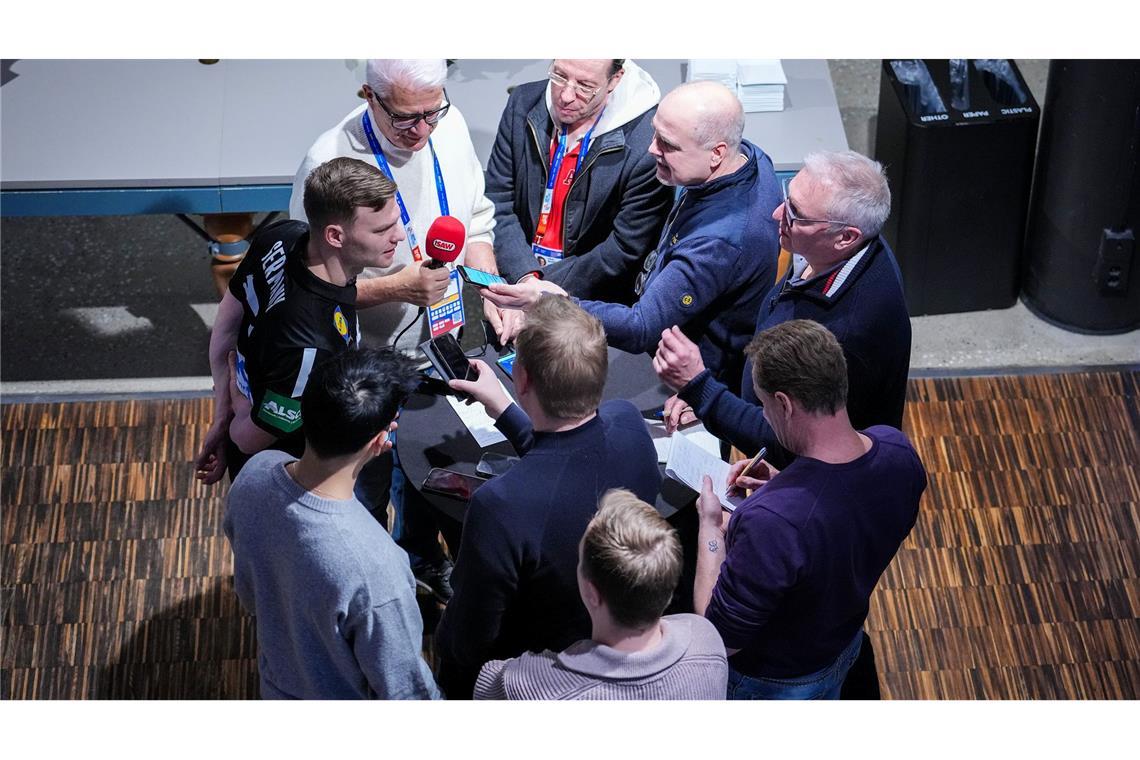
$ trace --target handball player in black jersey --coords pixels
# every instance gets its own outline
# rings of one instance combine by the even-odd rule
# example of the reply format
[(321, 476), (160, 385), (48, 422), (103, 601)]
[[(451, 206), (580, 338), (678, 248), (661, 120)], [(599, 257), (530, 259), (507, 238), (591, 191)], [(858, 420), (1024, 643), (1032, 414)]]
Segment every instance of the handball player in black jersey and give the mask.
[(305, 183), (304, 202), (309, 224), (285, 220), (269, 225), (254, 236), (249, 252), (233, 276), (220, 304), (210, 340), (210, 359), (215, 405), (214, 418), (196, 462), (196, 477), (209, 485), (220, 480), (227, 467), (232, 480), (250, 455), (267, 448), (279, 449), (300, 457), (304, 448), (300, 399), (312, 370), (328, 357), (359, 347), (359, 330), (356, 312), (356, 276), (366, 267), (389, 267), (398, 243), (406, 237), (394, 197), (397, 186), (375, 166), (356, 159), (338, 157), (315, 168)]

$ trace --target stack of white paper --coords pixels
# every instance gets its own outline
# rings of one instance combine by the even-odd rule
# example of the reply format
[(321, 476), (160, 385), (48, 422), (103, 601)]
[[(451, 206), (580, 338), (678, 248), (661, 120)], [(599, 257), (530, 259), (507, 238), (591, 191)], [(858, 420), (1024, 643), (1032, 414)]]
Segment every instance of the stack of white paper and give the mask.
[(784, 107), (784, 97), (787, 81), (779, 59), (749, 59), (737, 61), (737, 92), (745, 112), (781, 111)]
[(720, 440), (708, 431), (701, 422), (676, 431), (672, 436), (665, 431), (664, 421), (658, 420), (646, 420), (647, 426), (654, 443), (659, 463), (664, 464), (668, 461), (672, 445), (672, 437), (678, 435), (685, 435), (691, 441), (711, 455), (720, 458)]
[(730, 89), (737, 90), (737, 64), (735, 60), (729, 59), (690, 59), (688, 63), (688, 81), (718, 81)]

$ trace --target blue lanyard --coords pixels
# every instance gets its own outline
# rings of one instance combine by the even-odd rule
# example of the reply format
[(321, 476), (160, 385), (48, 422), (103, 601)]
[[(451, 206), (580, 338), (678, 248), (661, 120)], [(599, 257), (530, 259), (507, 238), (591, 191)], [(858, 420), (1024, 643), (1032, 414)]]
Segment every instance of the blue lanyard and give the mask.
[[(547, 184), (544, 191), (543, 200), (538, 222), (536, 226), (535, 245), (539, 244), (544, 236), (552, 208), (554, 186), (557, 180), (566, 149), (568, 131), (564, 124), (551, 164)], [(600, 121), (605, 109), (603, 107), (592, 125), (582, 139), (575, 166), (576, 177), (587, 154), (592, 133)]]
[[(393, 174), (379, 142), (373, 130), (368, 109), (364, 111), (362, 122), (365, 134), (378, 165), (388, 178), (395, 182)], [(415, 261), (422, 261), (422, 256), (409, 214), (400, 192), (397, 189), (396, 198), (400, 210), (401, 220), (405, 227), (408, 239), (408, 243)], [(449, 215), (449, 208), (445, 186), (439, 162), (430, 137), (428, 143), (432, 156), (435, 181), (441, 214), (445, 216)]]
[[(561, 166), (565, 151), (567, 136), (567, 127), (563, 126), (555, 154), (551, 162), (550, 173), (548, 180), (547, 189), (552, 190)], [(598, 116), (581, 140), (581, 145), (575, 165), (575, 175), (580, 170), (582, 162), (587, 155), (592, 134), (604, 113), (605, 107), (603, 107)]]

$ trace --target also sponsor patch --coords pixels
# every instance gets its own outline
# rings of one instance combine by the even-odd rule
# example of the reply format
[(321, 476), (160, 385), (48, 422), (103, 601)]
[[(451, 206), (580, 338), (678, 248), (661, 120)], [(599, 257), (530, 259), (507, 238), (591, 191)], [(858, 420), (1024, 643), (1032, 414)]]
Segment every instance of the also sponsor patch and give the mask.
[(693, 296), (690, 294), (685, 294), (681, 296), (680, 302), (683, 307), (689, 307), (693, 304), (694, 300)]
[(267, 424), (285, 433), (290, 433), (298, 429), (302, 423), (300, 400), (282, 396), (267, 390), (258, 411), (258, 417)]
[(333, 316), (334, 324), (339, 335), (345, 340), (346, 344), (350, 344), (351, 340), (346, 319), (343, 314), (340, 307), (337, 305)]

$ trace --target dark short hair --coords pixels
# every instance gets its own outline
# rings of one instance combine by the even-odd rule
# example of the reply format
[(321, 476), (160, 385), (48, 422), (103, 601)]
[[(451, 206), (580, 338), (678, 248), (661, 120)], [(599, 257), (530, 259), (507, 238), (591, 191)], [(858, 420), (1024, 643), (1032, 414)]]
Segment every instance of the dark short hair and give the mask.
[(609, 75), (611, 77), (617, 74), (621, 70), (624, 65), (625, 59), (612, 59), (611, 69)]
[(354, 158), (338, 157), (321, 164), (311, 171), (305, 181), (303, 201), (305, 211), (310, 227), (319, 230), (330, 224), (350, 223), (358, 206), (380, 211), (396, 194), (396, 184), (391, 180), (376, 166)]
[(597, 512), (588, 525), (581, 543), (582, 574), (597, 588), (615, 621), (626, 627), (639, 628), (650, 625), (660, 618), (670, 601), (680, 578), (682, 566), (682, 551), (676, 532), (654, 508), (625, 489), (612, 489), (603, 495)]
[(752, 379), (757, 386), (770, 395), (780, 391), (795, 399), (809, 412), (833, 414), (846, 405), (848, 389), (847, 364), (841, 347), (835, 336), (823, 325), (812, 320), (798, 319), (779, 324), (762, 331), (755, 336), (745, 349), (745, 353), (752, 362)]
[(390, 349), (361, 349), (344, 351), (316, 366), (303, 393), (301, 403), (303, 431), (307, 446), (320, 458), (327, 459), (356, 453), (393, 421), (401, 405), (418, 384), (418, 378), (413, 361)]
[(538, 402), (545, 413), (557, 419), (579, 419), (595, 411), (601, 399), (608, 371), (608, 354), (604, 328), (598, 320), (565, 296), (544, 295), (527, 315), (525, 325), (516, 339), (517, 355), (516, 363), (523, 367), (534, 385)]

